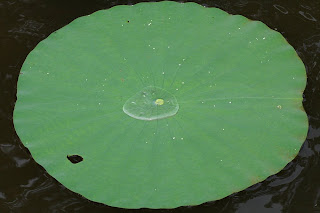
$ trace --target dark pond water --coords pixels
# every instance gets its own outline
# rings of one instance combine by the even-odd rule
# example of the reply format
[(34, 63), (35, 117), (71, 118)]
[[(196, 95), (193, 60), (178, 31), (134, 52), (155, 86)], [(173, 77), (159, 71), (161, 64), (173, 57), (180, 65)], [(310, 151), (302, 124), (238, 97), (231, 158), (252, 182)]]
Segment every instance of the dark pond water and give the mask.
[[(44, 169), (32, 159), (27, 149), (23, 146), (14, 129), (12, 115), (16, 98), (16, 86), (20, 68), (27, 55), (37, 44), (51, 33), (78, 17), (89, 14), (100, 9), (106, 9), (119, 4), (133, 4), (140, 1), (76, 0), (0, 0), (0, 212), (16, 212), (21, 213), (48, 212), (151, 212), (155, 210), (127, 210), (110, 207), (89, 201), (66, 189), (46, 173)], [(197, 0), (202, 5), (218, 7), (232, 14), (240, 14), (254, 20), (261, 20), (270, 27), (280, 32), (296, 50), (306, 66), (308, 79), (307, 86), (304, 95), (304, 106), (309, 118), (309, 130), (307, 138), (298, 155), (293, 162), (289, 163), (281, 172), (245, 190), (218, 201), (209, 202), (199, 206), (189, 207), (183, 207), (171, 210), (157, 210), (159, 212), (257, 212), (261, 213), (282, 212), (320, 212), (320, 79), (320, 0), (293, 0), (289, 1), (271, 0), (243, 0), (233, 1), (217, 0), (207, 1)]]

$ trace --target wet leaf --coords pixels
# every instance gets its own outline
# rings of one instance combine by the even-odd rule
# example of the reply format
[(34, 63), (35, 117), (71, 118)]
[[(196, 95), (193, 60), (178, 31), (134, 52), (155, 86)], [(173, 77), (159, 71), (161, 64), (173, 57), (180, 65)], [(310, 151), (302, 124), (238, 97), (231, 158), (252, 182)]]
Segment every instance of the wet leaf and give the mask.
[[(216, 8), (205, 8), (194, 3), (161, 2), (157, 3), (143, 3), (132, 6), (119, 6), (79, 18), (42, 41), (28, 56), (21, 70), (24, 74), (19, 76), (17, 98), (14, 114), (14, 122), (17, 133), (36, 161), (44, 167), (51, 175), (68, 188), (94, 201), (125, 208), (172, 208), (184, 205), (195, 205), (208, 201), (219, 199), (246, 188), (281, 170), (298, 152), (307, 134), (307, 116), (302, 109), (302, 95), (306, 82), (305, 68), (295, 51), (279, 33), (268, 28), (265, 24), (237, 15), (230, 15)], [(71, 153), (80, 153), (84, 161), (73, 165), (65, 156)], [(134, 108), (132, 101), (139, 105)]]

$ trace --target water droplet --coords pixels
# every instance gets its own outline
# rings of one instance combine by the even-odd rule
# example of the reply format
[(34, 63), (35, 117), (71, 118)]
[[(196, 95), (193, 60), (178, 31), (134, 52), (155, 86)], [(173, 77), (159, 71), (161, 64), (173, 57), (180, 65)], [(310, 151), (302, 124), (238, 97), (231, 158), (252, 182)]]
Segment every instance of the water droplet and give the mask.
[(239, 27), (238, 29), (240, 30), (242, 28)]
[(181, 66), (181, 64), (178, 65)]
[(132, 104), (136, 104), (136, 102), (131, 102)]
[(184, 62), (186, 59), (183, 59)]
[(178, 90), (178, 88), (175, 89)]
[(222, 130), (224, 131), (226, 129), (223, 128)]
[(208, 71), (209, 74), (212, 72)]
[(216, 105), (213, 105), (213, 107), (216, 107)]
[(149, 26), (153, 23), (149, 23), (148, 26)]
[(167, 47), (170, 48), (170, 46)]
[(165, 73), (166, 72), (162, 72), (163, 76)]
[(183, 85), (185, 82), (182, 82)]
[(175, 138), (176, 137), (171, 138), (174, 140)]
[(181, 137), (181, 141), (182, 140), (185, 138)]
[(205, 101), (200, 102), (203, 104), (204, 102)]
[(263, 40), (265, 40), (265, 37), (263, 37)]
[(229, 104), (233, 103), (231, 102), (230, 100)]
[(49, 74), (48, 72), (47, 74)]
[(89, 79), (84, 79), (87, 81)]
[(295, 79), (294, 76), (293, 79)]
[(101, 103), (98, 104), (101, 105)]
[(152, 48), (155, 49), (157, 48)]
[(282, 109), (282, 106), (280, 105), (277, 106), (278, 109)]

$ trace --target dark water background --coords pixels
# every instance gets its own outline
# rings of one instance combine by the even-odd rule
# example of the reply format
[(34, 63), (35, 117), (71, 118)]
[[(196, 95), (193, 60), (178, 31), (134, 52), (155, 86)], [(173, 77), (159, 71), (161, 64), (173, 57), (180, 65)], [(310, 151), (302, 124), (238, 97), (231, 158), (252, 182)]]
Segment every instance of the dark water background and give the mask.
[(87, 213), (106, 212), (217, 212), (225, 213), (232, 212), (246, 213), (301, 212), (305, 213), (320, 212), (320, 79), (320, 0), (290, 0), (285, 1), (275, 0), (239, 0), (235, 1), (217, 0), (208, 1), (198, 0), (194, 2), (207, 6), (218, 7), (232, 14), (240, 14), (254, 20), (259, 20), (280, 32), (296, 50), (306, 66), (308, 80), (303, 103), (309, 118), (309, 130), (308, 135), (297, 157), (291, 162), (279, 173), (270, 177), (266, 180), (238, 193), (233, 194), (221, 200), (203, 204), (199, 206), (183, 207), (171, 210), (127, 210), (110, 207), (92, 202), (68, 190), (47, 174), (44, 169), (32, 159), (27, 149), (23, 146), (14, 129), (12, 116), (16, 97), (16, 86), (20, 68), (27, 55), (37, 44), (51, 33), (78, 17), (89, 14), (101, 9), (106, 9), (119, 4), (133, 4), (141, 1), (79, 0), (0, 0), (0, 213), (15, 212), (19, 213), (56, 212), (83, 212)]

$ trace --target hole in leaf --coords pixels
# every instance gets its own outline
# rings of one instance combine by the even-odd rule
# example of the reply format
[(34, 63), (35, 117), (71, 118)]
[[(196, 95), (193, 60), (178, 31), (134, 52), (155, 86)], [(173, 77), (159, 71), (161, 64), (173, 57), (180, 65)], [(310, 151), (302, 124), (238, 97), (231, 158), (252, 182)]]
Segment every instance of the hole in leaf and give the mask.
[(82, 161), (83, 161), (83, 157), (82, 157), (78, 155), (67, 155), (67, 158), (71, 163), (76, 164)]

